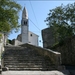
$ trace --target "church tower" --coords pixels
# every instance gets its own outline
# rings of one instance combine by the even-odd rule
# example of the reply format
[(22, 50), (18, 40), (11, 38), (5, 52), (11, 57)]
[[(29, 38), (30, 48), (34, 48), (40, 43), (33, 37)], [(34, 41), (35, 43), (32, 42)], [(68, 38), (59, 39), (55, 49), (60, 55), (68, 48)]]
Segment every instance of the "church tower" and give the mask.
[(28, 27), (29, 29), (28, 22), (28, 14), (26, 8), (24, 7), (22, 14), (21, 27), (21, 39), (22, 43), (28, 43)]

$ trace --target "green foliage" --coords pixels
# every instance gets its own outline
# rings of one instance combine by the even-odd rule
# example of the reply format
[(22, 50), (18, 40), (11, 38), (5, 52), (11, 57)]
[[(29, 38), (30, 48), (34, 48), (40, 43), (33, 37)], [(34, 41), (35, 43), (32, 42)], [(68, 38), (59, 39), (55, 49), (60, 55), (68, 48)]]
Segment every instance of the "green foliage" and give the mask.
[(56, 43), (59, 38), (60, 40), (60, 41), (65, 39), (66, 38), (71, 36), (74, 35), (75, 29), (75, 3), (72, 4), (67, 4), (65, 7), (62, 3), (62, 5), (55, 8), (51, 10), (50, 11), (47, 18), (46, 18), (45, 22), (47, 22), (48, 27), (53, 27), (53, 31)]
[(2, 34), (0, 32), (0, 44), (1, 42)]
[(7, 43), (12, 44), (12, 40), (8, 39), (7, 42)]
[(54, 47), (58, 45), (59, 43), (60, 42), (55, 42), (57, 43), (54, 43), (52, 47)]
[(2, 35), (0, 32), (0, 37), (1, 39)]
[(21, 10), (21, 6), (18, 4), (13, 0), (0, 0), (0, 31), (3, 32), (8, 32), (16, 29), (17, 31), (20, 26), (18, 23), (18, 17), (19, 19), (18, 15), (20, 10)]

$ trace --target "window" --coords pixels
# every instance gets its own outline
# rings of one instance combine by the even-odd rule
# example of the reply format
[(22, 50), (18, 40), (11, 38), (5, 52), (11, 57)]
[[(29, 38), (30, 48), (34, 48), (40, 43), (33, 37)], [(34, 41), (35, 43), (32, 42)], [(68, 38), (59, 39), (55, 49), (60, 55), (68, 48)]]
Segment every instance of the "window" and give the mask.
[(31, 43), (30, 41), (29, 43)]
[(24, 24), (25, 26), (25, 22), (24, 20)]
[(24, 25), (27, 25), (27, 21), (25, 22), (24, 20)]
[(29, 35), (32, 36), (32, 34)]
[(26, 23), (27, 25), (27, 20)]

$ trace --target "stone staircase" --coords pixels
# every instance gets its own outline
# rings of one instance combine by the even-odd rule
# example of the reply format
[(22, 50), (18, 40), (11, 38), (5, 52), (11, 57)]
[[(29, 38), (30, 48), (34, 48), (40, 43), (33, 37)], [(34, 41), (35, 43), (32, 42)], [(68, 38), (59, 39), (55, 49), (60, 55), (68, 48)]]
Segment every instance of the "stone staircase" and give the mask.
[(4, 55), (3, 59), (4, 57), (4, 66), (8, 67), (10, 71), (11, 70), (48, 70), (46, 71), (51, 70), (52, 70), (56, 69), (54, 65), (53, 67), (50, 61), (51, 60), (46, 57), (39, 54), (36, 50), (26, 47), (16, 47), (13, 49), (14, 48), (10, 48), (6, 50), (5, 49)]

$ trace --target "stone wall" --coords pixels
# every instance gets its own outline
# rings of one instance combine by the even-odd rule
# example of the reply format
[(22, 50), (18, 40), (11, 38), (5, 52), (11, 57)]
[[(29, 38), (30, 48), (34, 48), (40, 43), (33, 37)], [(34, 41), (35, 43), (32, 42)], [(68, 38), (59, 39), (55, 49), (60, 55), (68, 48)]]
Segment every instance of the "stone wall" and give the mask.
[(75, 67), (75, 34), (74, 36), (66, 39), (61, 43), (52, 48), (49, 48), (56, 51), (57, 51), (61, 53), (61, 56), (62, 64), (67, 65), (74, 65)]
[(43, 29), (42, 32), (43, 46), (45, 48), (48, 46), (53, 46), (53, 45), (55, 42), (53, 35), (53, 28), (51, 27), (49, 28)]
[(24, 44), (22, 42), (17, 40), (18, 39), (13, 39), (12, 41), (12, 45), (18, 46), (19, 45)]

